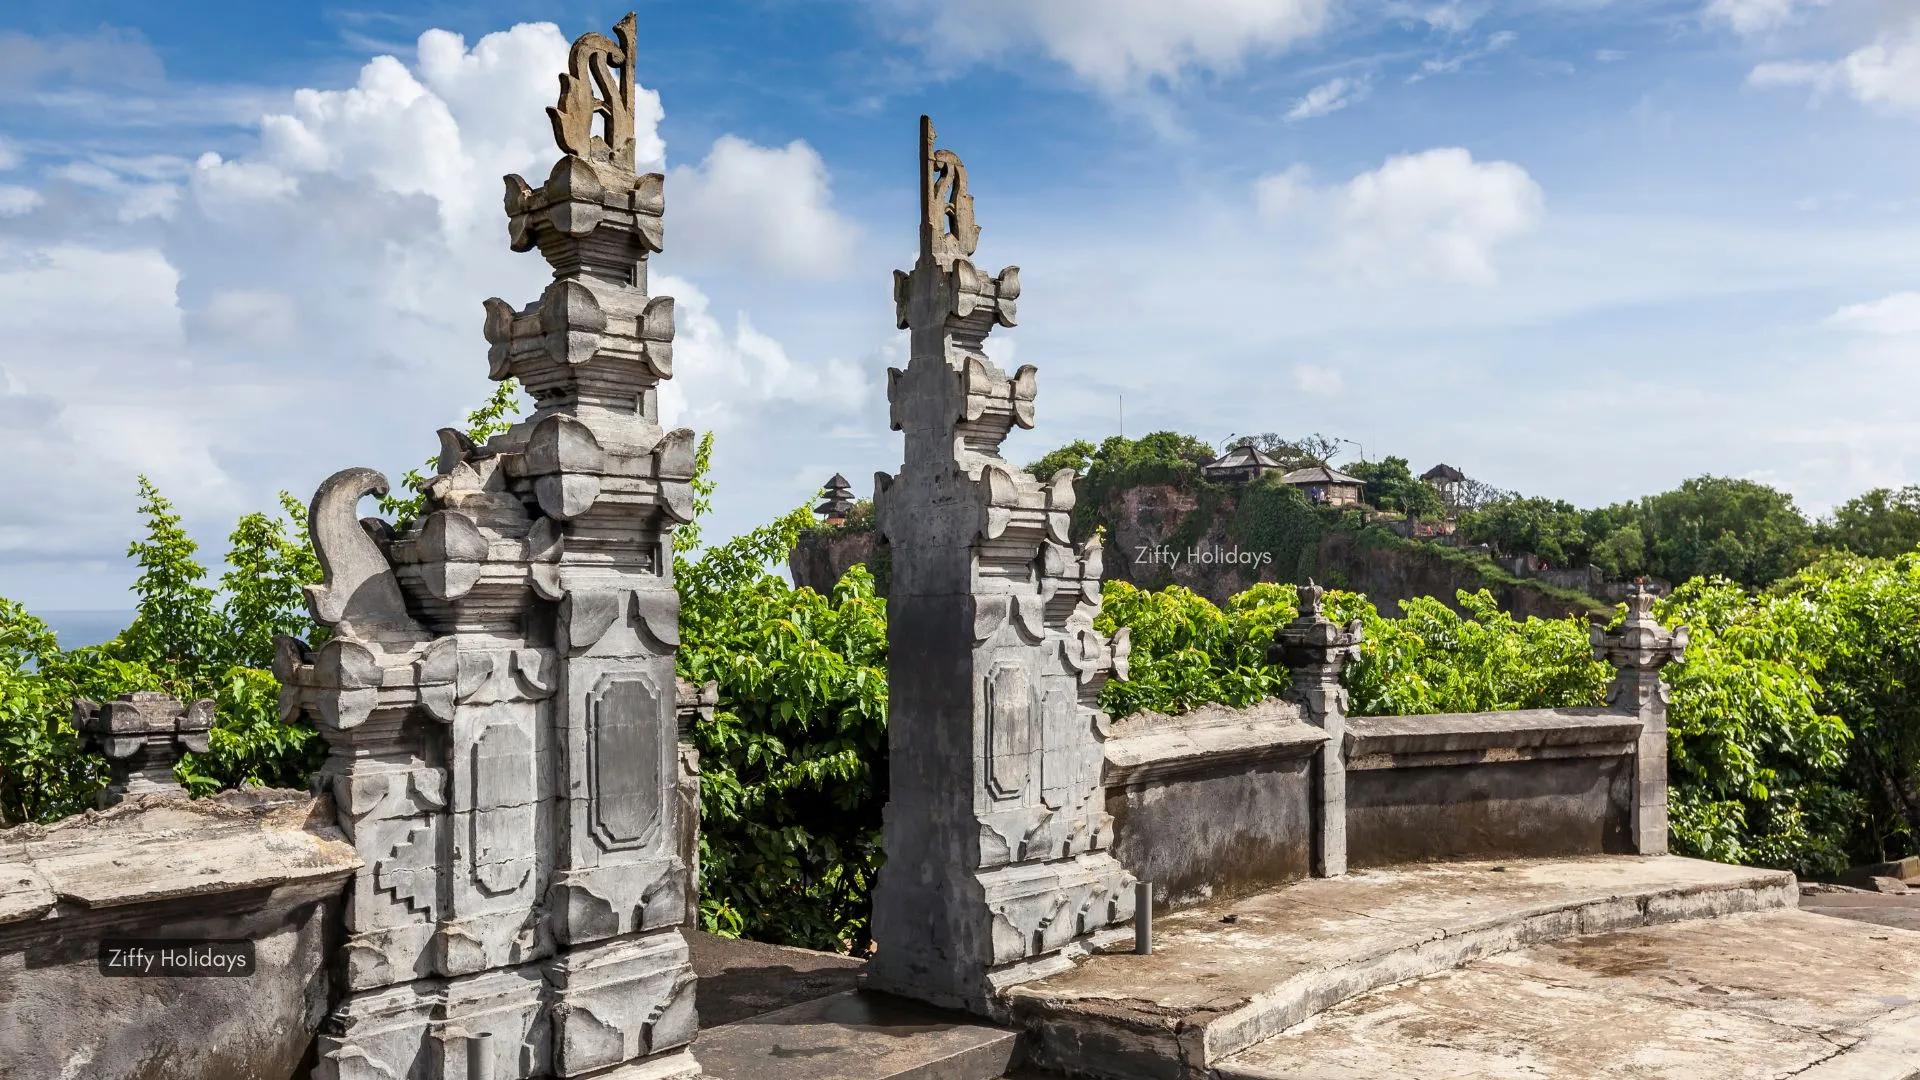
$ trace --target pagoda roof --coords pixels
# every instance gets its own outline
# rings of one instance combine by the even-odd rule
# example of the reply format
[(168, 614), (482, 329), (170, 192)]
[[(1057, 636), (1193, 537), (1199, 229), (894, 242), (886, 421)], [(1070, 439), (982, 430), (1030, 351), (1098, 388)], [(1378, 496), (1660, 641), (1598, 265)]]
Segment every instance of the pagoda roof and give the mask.
[(1421, 475), (1420, 479), (1424, 481), (1446, 483), (1457, 483), (1467, 479), (1466, 475), (1460, 470), (1449, 465), (1443, 464), (1438, 464)]
[(1282, 478), (1282, 482), (1291, 485), (1326, 484), (1341, 484), (1363, 486), (1365, 482), (1358, 478), (1324, 465), (1317, 465), (1288, 472)]
[(1282, 468), (1282, 464), (1248, 443), (1229, 450), (1219, 458), (1204, 465), (1203, 470), (1208, 471), (1253, 468), (1278, 469)]

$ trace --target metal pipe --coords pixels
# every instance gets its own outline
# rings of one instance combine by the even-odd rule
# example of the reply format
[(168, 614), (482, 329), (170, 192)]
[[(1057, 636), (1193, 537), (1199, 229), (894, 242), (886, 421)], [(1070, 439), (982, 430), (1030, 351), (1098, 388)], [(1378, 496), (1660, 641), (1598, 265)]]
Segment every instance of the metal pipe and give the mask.
[(1152, 955), (1152, 917), (1153, 887), (1151, 882), (1137, 880), (1134, 887), (1135, 893), (1135, 953), (1141, 955)]
[(495, 1080), (492, 1057), (492, 1032), (483, 1032), (468, 1035), (467, 1043), (468, 1080)]

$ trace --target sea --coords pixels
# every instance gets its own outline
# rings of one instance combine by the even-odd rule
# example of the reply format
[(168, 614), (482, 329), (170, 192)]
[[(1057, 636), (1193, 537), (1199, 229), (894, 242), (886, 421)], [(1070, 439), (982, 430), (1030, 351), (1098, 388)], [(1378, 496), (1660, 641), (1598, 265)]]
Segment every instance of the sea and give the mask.
[(134, 612), (130, 610), (79, 610), (31, 611), (34, 615), (47, 623), (56, 633), (60, 647), (65, 650), (100, 644), (112, 639), (134, 619)]

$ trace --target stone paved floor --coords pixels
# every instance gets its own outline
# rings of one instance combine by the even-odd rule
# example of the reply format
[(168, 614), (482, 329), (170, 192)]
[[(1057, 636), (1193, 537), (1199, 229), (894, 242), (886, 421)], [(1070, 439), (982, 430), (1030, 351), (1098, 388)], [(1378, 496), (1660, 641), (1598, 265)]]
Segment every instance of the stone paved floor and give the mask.
[(1594, 1076), (1635, 1080), (1905, 1080), (1920, 1076), (1920, 933), (1790, 909), (1642, 929), (1536, 946), (1357, 997), (1219, 1064), (1221, 1080), (1585, 1080)]

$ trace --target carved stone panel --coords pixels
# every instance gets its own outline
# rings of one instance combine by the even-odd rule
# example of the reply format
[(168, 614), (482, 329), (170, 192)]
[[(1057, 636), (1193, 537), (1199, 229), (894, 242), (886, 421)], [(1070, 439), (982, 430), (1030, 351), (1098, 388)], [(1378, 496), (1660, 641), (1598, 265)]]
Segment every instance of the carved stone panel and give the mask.
[(1063, 686), (1050, 689), (1045, 696), (1042, 721), (1042, 798), (1049, 809), (1060, 810), (1073, 798), (1084, 755), (1076, 729), (1079, 720), (1076, 694)]
[(626, 850), (644, 846), (659, 828), (664, 808), (664, 788), (660, 778), (663, 733), (672, 730), (660, 690), (649, 676), (642, 674), (603, 678), (589, 697), (587, 744), (589, 763), (590, 801), (589, 811), (593, 835), (605, 850)]
[(536, 800), (533, 747), (529, 733), (515, 723), (494, 723), (483, 730), (470, 751), (474, 807), (469, 822), (473, 870), (476, 883), (489, 894), (502, 894), (518, 888), (531, 872), (534, 856)]
[(1025, 790), (1029, 777), (1033, 738), (1035, 695), (1033, 685), (1025, 663), (1002, 660), (994, 664), (986, 680), (985, 696), (988, 792), (996, 800), (1019, 798)]

